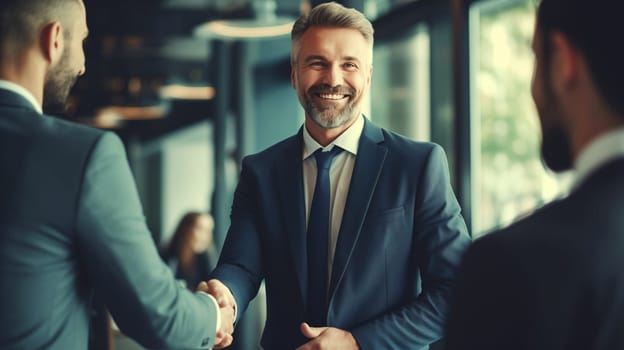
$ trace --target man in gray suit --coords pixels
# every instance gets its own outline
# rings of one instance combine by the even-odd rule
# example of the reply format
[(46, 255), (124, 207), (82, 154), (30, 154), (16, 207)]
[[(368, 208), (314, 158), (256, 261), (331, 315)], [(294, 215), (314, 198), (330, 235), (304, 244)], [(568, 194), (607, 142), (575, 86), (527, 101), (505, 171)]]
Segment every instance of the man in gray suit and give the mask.
[(219, 309), (214, 298), (202, 292), (191, 293), (176, 282), (166, 265), (161, 261), (146, 226), (137, 194), (121, 142), (114, 134), (57, 120), (42, 113), (42, 103), (47, 110), (63, 106), (73, 83), (85, 71), (82, 44), (88, 33), (83, 0), (1, 0), (0, 8), (0, 349), (83, 349), (87, 348), (90, 304), (94, 293), (104, 302), (123, 332), (145, 346), (157, 348), (205, 348), (231, 335), (233, 314), (231, 309)]
[(573, 168), (576, 172), (575, 185), (567, 198), (554, 202), (508, 228), (477, 241), (468, 252), (459, 275), (447, 333), (448, 349), (565, 350), (605, 350), (624, 349), (624, 90), (624, 47), (610, 35), (622, 34), (624, 5), (621, 0), (542, 0), (539, 6), (533, 44), (536, 60), (532, 91), (539, 114), (543, 133), (542, 154), (546, 164), (555, 171)]

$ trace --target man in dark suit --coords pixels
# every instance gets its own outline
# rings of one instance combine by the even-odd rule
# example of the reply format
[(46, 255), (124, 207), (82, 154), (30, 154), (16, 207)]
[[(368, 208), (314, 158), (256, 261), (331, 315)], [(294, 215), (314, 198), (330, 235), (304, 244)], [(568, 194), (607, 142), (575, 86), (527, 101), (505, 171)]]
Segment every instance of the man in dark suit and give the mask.
[[(234, 314), (231, 309), (219, 309), (215, 299), (204, 292), (192, 293), (176, 282), (168, 268), (160, 259), (151, 236), (147, 229), (122, 143), (114, 134), (58, 120), (42, 113), (42, 103), (46, 109), (64, 106), (70, 89), (77, 77), (85, 72), (82, 42), (87, 36), (86, 11), (82, 0), (1, 0), (0, 8), (0, 349), (87, 349), (90, 305), (94, 295), (105, 303), (121, 330), (145, 346), (157, 348), (205, 348), (230, 336)], [(216, 334), (219, 322), (223, 328)]]
[[(458, 204), (451, 188), (445, 155), (438, 145), (412, 141), (376, 126), (362, 115), (362, 102), (370, 84), (372, 67), (373, 27), (361, 13), (334, 3), (325, 3), (296, 20), (292, 32), (292, 83), (305, 110), (305, 123), (297, 134), (257, 154), (245, 158), (232, 209), (230, 229), (209, 289), (223, 305), (235, 304), (240, 315), (257, 292), (262, 279), (266, 280), (267, 318), (262, 344), (267, 349), (421, 349), (441, 337), (450, 289), (454, 281), (456, 268), (470, 241)], [(329, 181), (324, 209), (316, 210), (324, 186), (326, 174)], [(339, 150), (330, 165), (318, 167), (325, 155)]]
[(622, 13), (624, 6), (620, 0), (597, 0), (590, 3), (579, 0), (542, 0), (539, 6), (533, 44), (536, 60), (532, 91), (539, 114), (543, 133), (542, 152), (546, 165), (556, 171), (574, 168), (576, 177), (574, 186), (569, 197), (554, 202), (508, 228), (478, 240), (469, 251), (462, 266), (453, 300), (447, 335), (448, 349), (565, 350), (605, 350), (624, 349), (624, 194), (624, 50), (621, 44), (612, 40), (611, 34), (623, 32)]

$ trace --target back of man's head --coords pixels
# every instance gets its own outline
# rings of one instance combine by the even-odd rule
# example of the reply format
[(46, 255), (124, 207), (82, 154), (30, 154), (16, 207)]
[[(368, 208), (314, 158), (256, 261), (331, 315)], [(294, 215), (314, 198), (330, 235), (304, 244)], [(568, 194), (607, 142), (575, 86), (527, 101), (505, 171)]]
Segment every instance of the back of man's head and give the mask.
[(82, 0), (0, 0), (0, 63), (10, 60), (19, 59), (26, 48), (31, 47), (37, 39), (39, 33), (44, 26), (52, 22), (57, 21), (61, 23), (65, 29), (64, 36), (68, 39), (72, 33), (68, 30), (71, 17), (76, 13), (71, 6), (79, 6)]
[(624, 0), (541, 0), (537, 14), (538, 29), (542, 36), (543, 47), (546, 60), (550, 59), (550, 34), (556, 31), (563, 33), (568, 39), (575, 46), (583, 53), (596, 86), (611, 110), (624, 118), (624, 90), (621, 85), (624, 80), (624, 45), (620, 42), (619, 35), (624, 32), (624, 22), (622, 18), (624, 6)]

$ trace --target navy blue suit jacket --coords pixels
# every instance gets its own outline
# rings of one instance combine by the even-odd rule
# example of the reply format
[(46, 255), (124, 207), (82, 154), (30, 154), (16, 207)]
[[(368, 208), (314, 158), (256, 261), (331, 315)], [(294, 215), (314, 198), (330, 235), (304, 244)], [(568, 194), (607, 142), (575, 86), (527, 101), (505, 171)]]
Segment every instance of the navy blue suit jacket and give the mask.
[[(429, 143), (418, 143), (381, 129), (366, 120), (361, 138), (337, 244), (330, 286), (327, 325), (351, 331), (362, 349), (418, 349), (441, 337), (446, 313), (449, 294), (459, 262), (470, 241), (459, 207), (450, 185), (445, 154), (439, 146)], [(241, 313), (256, 294), (262, 279), (266, 280), (267, 302), (267, 318), (262, 344), (266, 349), (292, 349), (306, 342), (299, 329), (300, 323), (306, 321), (307, 280), (306, 227), (302, 169), (302, 130), (297, 134), (260, 153), (245, 158), (232, 209), (231, 224), (218, 266), (212, 276), (222, 281), (231, 289)]]
[(549, 204), (532, 215), (498, 232), (489, 234), (475, 242), (466, 255), (458, 276), (458, 281), (448, 325), (447, 350), (607, 350), (624, 349), (624, 156), (598, 168), (566, 198)]

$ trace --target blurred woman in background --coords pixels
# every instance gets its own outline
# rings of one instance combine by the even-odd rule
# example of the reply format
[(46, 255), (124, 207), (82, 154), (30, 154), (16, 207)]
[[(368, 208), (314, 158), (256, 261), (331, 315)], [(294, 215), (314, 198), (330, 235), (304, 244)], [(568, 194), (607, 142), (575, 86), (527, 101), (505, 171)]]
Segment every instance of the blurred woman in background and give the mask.
[(206, 280), (216, 263), (217, 256), (213, 238), (214, 219), (210, 214), (195, 212), (191, 212), (184, 215), (180, 221), (164, 254), (163, 257), (171, 269), (177, 279), (185, 282), (186, 287), (194, 291), (199, 282)]

